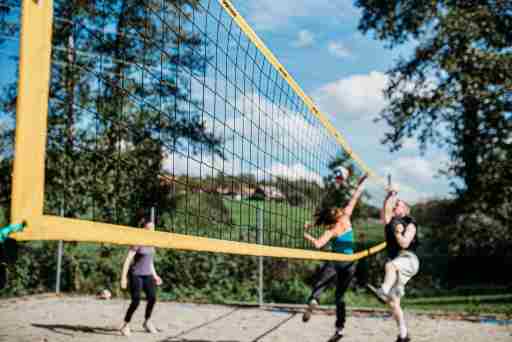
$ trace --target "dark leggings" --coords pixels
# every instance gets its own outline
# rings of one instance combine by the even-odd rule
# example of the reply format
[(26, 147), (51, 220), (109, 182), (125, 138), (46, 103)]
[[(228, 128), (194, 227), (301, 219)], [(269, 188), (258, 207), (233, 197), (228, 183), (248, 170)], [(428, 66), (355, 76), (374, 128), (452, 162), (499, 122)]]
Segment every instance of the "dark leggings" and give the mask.
[(326, 289), (332, 284), (333, 284), (336, 277), (336, 270), (334, 262), (327, 261), (323, 263), (323, 264), (314, 277), (314, 283), (312, 291), (310, 296), (308, 299), (308, 303), (313, 299), (320, 303), (319, 299), (322, 292)]
[(336, 291), (335, 295), (336, 309), (336, 322), (335, 324), (337, 328), (343, 328), (346, 320), (346, 306), (344, 300), (344, 295), (350, 283), (354, 276), (356, 267), (355, 268), (356, 263), (350, 262), (325, 262), (315, 277), (315, 283), (310, 297), (308, 301), (315, 299), (318, 303), (320, 295), (332, 282), (336, 280)]
[(346, 318), (346, 306), (344, 300), (344, 295), (350, 284), (350, 283), (354, 276), (356, 268), (356, 264), (352, 262), (340, 262), (336, 264), (337, 278), (335, 298), (336, 304), (336, 328), (342, 329), (344, 326)]
[(126, 313), (125, 318), (125, 322), (128, 323), (130, 322), (133, 314), (136, 310), (140, 303), (140, 293), (142, 288), (145, 294), (147, 302), (145, 314), (145, 319), (148, 320), (151, 316), (152, 311), (156, 301), (156, 284), (154, 279), (152, 275), (146, 276), (135, 275), (130, 272), (129, 277), (129, 283), (131, 298), (131, 303)]

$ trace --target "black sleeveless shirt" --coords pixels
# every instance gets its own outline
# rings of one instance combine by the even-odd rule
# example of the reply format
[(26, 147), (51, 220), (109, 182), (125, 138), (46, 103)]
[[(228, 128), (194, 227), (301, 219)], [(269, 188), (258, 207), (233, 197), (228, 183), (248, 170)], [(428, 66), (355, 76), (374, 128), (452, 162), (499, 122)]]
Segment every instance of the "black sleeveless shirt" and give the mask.
[(411, 223), (416, 226), (416, 233), (408, 248), (404, 249), (411, 251), (416, 251), (419, 242), (417, 237), (418, 233), (418, 229), (417, 225), (415, 221), (411, 216), (406, 216), (399, 218), (394, 216), (389, 223), (385, 227), (385, 240), (386, 238), (388, 256), (391, 260), (398, 256), (399, 252), (402, 250), (404, 250), (398, 243), (395, 236), (395, 229), (397, 225), (402, 224), (404, 228), (403, 234), (405, 234), (406, 228)]

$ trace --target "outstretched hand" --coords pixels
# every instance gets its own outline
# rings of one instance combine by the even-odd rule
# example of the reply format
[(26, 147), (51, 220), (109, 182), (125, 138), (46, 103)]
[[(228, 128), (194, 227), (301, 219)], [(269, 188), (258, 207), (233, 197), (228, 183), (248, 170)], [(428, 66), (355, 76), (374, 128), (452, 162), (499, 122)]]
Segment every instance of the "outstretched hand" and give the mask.
[(389, 198), (397, 196), (398, 193), (396, 188), (392, 186), (388, 186), (390, 187), (386, 187), (386, 191), (388, 192), (387, 195), (388, 200)]

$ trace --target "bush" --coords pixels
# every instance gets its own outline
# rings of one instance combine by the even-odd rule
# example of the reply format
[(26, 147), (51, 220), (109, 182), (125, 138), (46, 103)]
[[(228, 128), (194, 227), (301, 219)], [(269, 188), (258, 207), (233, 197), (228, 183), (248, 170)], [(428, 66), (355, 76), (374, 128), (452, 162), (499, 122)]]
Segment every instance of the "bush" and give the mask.
[(16, 263), (8, 266), (8, 282), (6, 287), (0, 291), (0, 296), (20, 296), (35, 293), (46, 292), (54, 283), (55, 278), (54, 274), (56, 258), (55, 249), (56, 244), (53, 242), (31, 242), (19, 244), (18, 259)]
[(1, 207), (0, 208), (0, 227), (3, 227), (7, 225), (8, 223), (7, 215), (6, 210), (5, 208)]
[(302, 280), (300, 277), (296, 276), (286, 281), (273, 281), (265, 287), (264, 298), (266, 302), (283, 303), (305, 303), (310, 294), (311, 290)]
[(302, 206), (306, 203), (307, 199), (304, 195), (298, 192), (293, 192), (287, 196), (287, 200), (290, 205), (298, 207), (298, 206)]
[(155, 266), (158, 272), (166, 278), (161, 290), (169, 297), (184, 301), (199, 301), (219, 303), (227, 301), (255, 301), (257, 297), (257, 267), (256, 258), (244, 256), (191, 252), (183, 252), (172, 250), (159, 250)]

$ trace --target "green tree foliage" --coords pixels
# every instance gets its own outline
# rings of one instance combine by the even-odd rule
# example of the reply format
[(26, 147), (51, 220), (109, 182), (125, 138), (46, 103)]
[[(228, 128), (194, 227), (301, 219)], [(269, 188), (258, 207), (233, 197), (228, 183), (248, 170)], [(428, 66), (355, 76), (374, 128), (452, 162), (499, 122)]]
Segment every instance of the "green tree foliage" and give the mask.
[[(446, 175), (455, 177), (452, 184), (458, 197), (461, 212), (481, 212), (491, 216), (506, 227), (512, 227), (512, 112), (512, 2), (496, 0), (473, 1), (469, 0), (358, 0), (355, 4), (363, 10), (358, 29), (365, 33), (370, 32), (393, 47), (404, 44), (414, 44), (414, 53), (398, 61), (388, 74), (390, 81), (385, 93), (389, 102), (379, 117), (391, 127), (391, 132), (386, 134), (383, 140), (393, 150), (400, 149), (404, 138), (417, 136), (422, 152), (430, 145), (444, 146), (450, 153), (451, 163), (442, 170)], [(500, 239), (512, 240), (512, 232), (509, 228), (505, 235), (499, 235)], [(461, 238), (473, 238), (461, 234)], [(488, 231), (488, 239), (493, 235)]]
[[(221, 140), (208, 131), (198, 109), (198, 102), (190, 93), (191, 75), (203, 75), (206, 67), (205, 42), (201, 36), (182, 24), (185, 18), (190, 18), (193, 10), (198, 10), (196, 0), (179, 1), (169, 0), (156, 3), (130, 0), (75, 1), (54, 1), (54, 24), (51, 73), (46, 174), (46, 212), (57, 213), (64, 207), (66, 216), (80, 217), (93, 215), (96, 219), (122, 223), (131, 223), (131, 214), (139, 206), (166, 205), (157, 201), (162, 199), (158, 174), (162, 172), (164, 158), (173, 153), (185, 150), (195, 153), (212, 153), (221, 155)], [(14, 121), (17, 85), (13, 82), (4, 89), (1, 98), (2, 116)], [(12, 125), (2, 130), (2, 148), (7, 143), (11, 150), (4, 148), (2, 155), (12, 159)], [(4, 24), (0, 28), (5, 35), (17, 28)]]
[(316, 205), (322, 197), (323, 188), (315, 181), (310, 181), (303, 179), (290, 179), (286, 177), (278, 176), (271, 181), (266, 181), (262, 184), (272, 186), (279, 190), (284, 196), (290, 205), (298, 207), (310, 207)]
[[(198, 102), (190, 92), (191, 75), (204, 75), (206, 66), (205, 42), (199, 34), (183, 24), (185, 18), (190, 18), (193, 10), (198, 10), (196, 0), (168, 0), (157, 2), (126, 0), (66, 1), (54, 0), (54, 7), (52, 53), (46, 157), (45, 212), (60, 215), (63, 208), (66, 217), (84, 217), (96, 220), (135, 225), (134, 214), (140, 207), (157, 206), (172, 210), (176, 201), (158, 179), (158, 175), (163, 172), (164, 157), (176, 152), (220, 154), (221, 140), (208, 131), (201, 117)], [(14, 155), (13, 149), (17, 85), (15, 80), (0, 91), (0, 165), (1, 169), (0, 204), (7, 207), (10, 200), (11, 166)], [(15, 0), (11, 6), (0, 6), (0, 38), (19, 34), (18, 19), (11, 11), (17, 7)], [(67, 255), (72, 277), (70, 289), (81, 289), (87, 276), (78, 271), (81, 249), (71, 243)], [(25, 250), (34, 258), (40, 249), (29, 245)], [(20, 266), (15, 269), (23, 273), (26, 269)], [(0, 48), (6, 42), (0, 39)]]
[[(17, 83), (15, 82), (6, 86), (0, 92), (0, 206), (7, 208), (10, 200), (11, 186), (11, 174), (13, 151), (13, 135), (15, 122), (14, 115), (9, 114), (14, 110), (17, 87)], [(19, 31), (19, 24), (11, 19), (13, 8), (7, 5), (0, 5), (0, 48), (8, 42), (8, 38), (17, 36)], [(8, 56), (8, 58), (17, 60), (15, 56)], [(9, 214), (6, 209), (5, 214), (7, 218)], [(15, 1), (12, 5), (16, 5)]]

